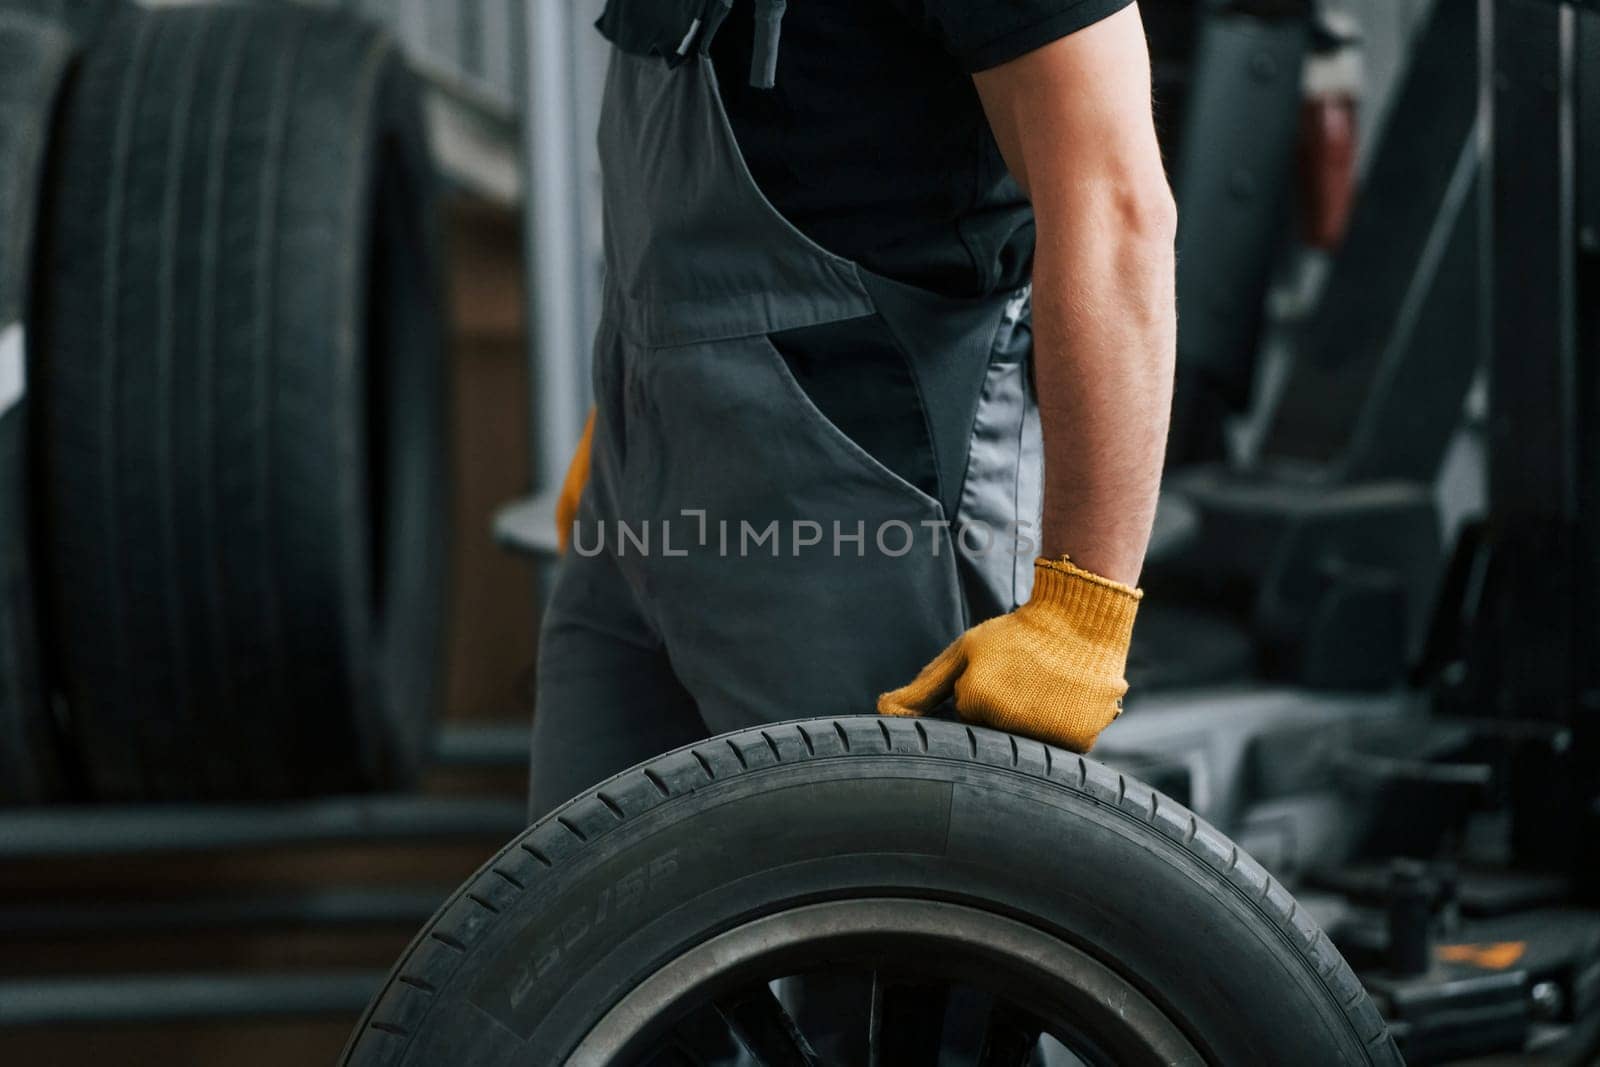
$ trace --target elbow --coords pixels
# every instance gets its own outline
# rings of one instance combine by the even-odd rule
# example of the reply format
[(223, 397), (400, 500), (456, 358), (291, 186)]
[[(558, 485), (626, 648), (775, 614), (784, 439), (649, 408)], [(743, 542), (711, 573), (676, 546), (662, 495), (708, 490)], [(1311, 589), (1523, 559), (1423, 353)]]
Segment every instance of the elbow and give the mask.
[(1120, 183), (1112, 199), (1113, 224), (1124, 239), (1158, 252), (1164, 250), (1170, 256), (1175, 242), (1178, 220), (1176, 203), (1164, 176), (1159, 176)]
[(1175, 314), (1175, 289), (1177, 208), (1164, 178), (1141, 185), (1121, 184), (1111, 201), (1105, 222), (1112, 234), (1107, 248), (1109, 272), (1123, 291), (1124, 313), (1150, 330), (1169, 331)]
[(1115, 307), (1121, 321), (1144, 330), (1171, 332), (1175, 315), (1175, 285), (1177, 209), (1164, 175), (1157, 169), (1143, 177), (1131, 177), (1128, 172), (1057, 186), (1058, 195), (1036, 203), (1040, 249), (1035, 262), (1036, 283), (1042, 278), (1044, 287), (1063, 286), (1074, 294), (1071, 299), (1085, 306)]
[(1041, 235), (1070, 243), (1131, 246), (1171, 250), (1175, 243), (1178, 221), (1177, 205), (1160, 165), (1103, 165), (1087, 167), (1083, 172), (1066, 174), (1046, 185), (1032, 201)]

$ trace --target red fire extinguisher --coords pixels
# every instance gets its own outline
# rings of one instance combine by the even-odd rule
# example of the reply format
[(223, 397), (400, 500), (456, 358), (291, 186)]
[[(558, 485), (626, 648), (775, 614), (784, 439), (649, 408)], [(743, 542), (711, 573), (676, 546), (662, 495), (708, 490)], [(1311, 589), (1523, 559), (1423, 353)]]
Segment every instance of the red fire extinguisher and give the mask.
[(1327, 250), (1336, 249), (1344, 237), (1356, 197), (1359, 101), (1362, 79), (1360, 42), (1354, 21), (1342, 12), (1325, 11), (1318, 16), (1312, 52), (1305, 65), (1298, 158), (1302, 239), (1310, 246)]

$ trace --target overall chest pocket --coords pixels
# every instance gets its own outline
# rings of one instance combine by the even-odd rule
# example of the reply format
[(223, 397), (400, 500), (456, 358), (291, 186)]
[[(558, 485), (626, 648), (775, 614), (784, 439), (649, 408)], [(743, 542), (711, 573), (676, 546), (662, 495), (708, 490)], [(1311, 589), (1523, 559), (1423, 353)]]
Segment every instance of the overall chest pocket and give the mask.
[(670, 66), (677, 66), (695, 52), (697, 43), (719, 24), (730, 8), (732, 0), (609, 0), (596, 25), (602, 35), (624, 52), (643, 57), (661, 57)]

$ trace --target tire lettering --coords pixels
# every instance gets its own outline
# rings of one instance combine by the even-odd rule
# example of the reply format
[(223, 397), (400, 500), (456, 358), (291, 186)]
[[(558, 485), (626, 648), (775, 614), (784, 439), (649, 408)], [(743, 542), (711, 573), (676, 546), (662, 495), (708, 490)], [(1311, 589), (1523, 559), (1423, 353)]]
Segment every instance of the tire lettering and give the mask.
[(532, 964), (523, 966), (517, 973), (509, 990), (509, 1000), (513, 1009), (520, 1007), (547, 973), (561, 960), (563, 954), (573, 949), (609, 919), (632, 912), (653, 892), (678, 873), (677, 849), (673, 849), (655, 858), (646, 866), (630, 870), (599, 892), (592, 906), (586, 906), (568, 917), (554, 932), (554, 944), (545, 949)]

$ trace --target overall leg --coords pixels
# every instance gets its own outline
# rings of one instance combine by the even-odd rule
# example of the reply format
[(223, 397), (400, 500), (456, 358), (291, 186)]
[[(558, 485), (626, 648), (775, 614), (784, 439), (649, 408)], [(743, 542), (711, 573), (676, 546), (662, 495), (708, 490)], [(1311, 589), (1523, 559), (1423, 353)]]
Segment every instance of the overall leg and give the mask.
[(539, 656), (530, 771), (530, 819), (537, 819), (583, 790), (643, 760), (709, 735), (692, 700), (673, 672), (662, 645), (639, 612), (629, 588), (608, 552), (587, 558), (573, 554), (565, 560), (543, 626)]

